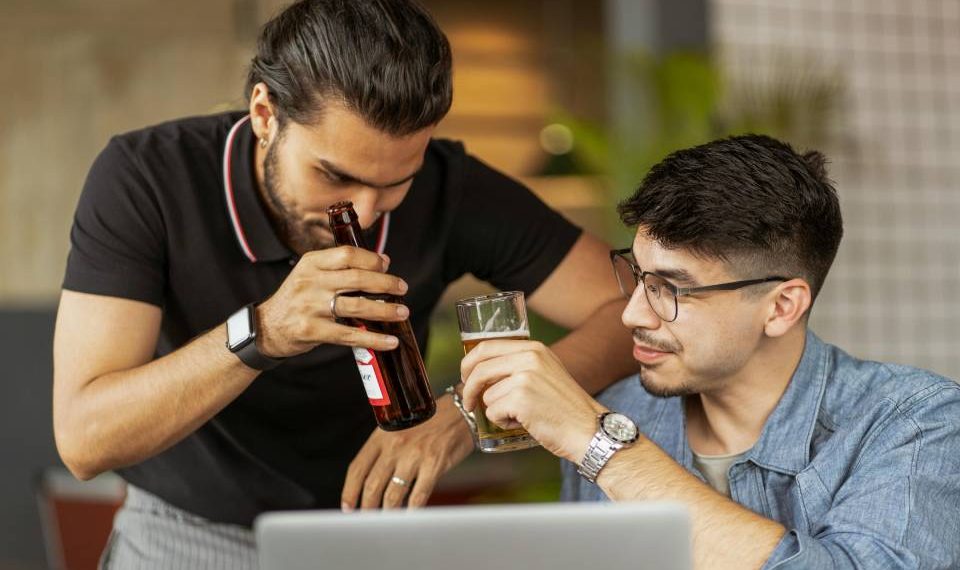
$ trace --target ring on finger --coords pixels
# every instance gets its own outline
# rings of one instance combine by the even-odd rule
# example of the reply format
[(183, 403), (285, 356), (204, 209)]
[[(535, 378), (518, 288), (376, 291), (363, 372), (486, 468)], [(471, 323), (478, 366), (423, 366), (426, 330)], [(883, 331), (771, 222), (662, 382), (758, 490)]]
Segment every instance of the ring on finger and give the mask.
[(336, 307), (337, 301), (341, 293), (339, 292), (335, 292), (332, 297), (329, 303), (329, 309), (330, 313), (333, 317), (337, 319), (342, 318), (337, 314)]
[(390, 482), (397, 485), (402, 487), (406, 487), (407, 486), (409, 482), (406, 480), (398, 476), (395, 475), (391, 477)]

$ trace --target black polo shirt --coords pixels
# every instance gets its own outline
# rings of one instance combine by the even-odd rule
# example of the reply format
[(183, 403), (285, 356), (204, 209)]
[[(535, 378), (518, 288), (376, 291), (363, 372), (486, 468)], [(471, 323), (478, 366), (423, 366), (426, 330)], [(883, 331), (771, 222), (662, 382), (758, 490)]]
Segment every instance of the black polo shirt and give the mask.
[[(94, 162), (77, 206), (63, 288), (68, 290), (138, 300), (161, 307), (163, 316), (156, 357), (173, 352), (198, 335), (224, 322), (234, 311), (251, 302), (263, 301), (278, 289), (298, 259), (275, 234), (256, 187), (253, 162), (255, 140), (246, 114), (231, 113), (176, 121), (114, 137)], [(259, 376), (243, 394), (190, 436), (152, 459), (118, 471), (126, 480), (182, 508), (212, 520), (247, 525), (265, 509), (337, 508), (347, 467), (376, 425), (349, 348), (323, 345)], [(420, 348), (426, 349), (429, 317), (447, 285), (468, 272), (501, 288), (533, 292), (564, 258), (581, 231), (545, 205), (522, 186), (466, 154), (460, 143), (434, 139), (428, 146), (424, 166), (401, 205), (368, 230), (368, 244), (378, 243), (392, 259), (390, 270), (411, 285), (406, 300)]]

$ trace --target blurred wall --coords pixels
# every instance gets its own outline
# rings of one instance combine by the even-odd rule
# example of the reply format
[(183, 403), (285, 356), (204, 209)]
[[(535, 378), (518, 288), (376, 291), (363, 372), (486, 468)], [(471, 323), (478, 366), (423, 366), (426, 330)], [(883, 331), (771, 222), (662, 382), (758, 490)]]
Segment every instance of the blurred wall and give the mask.
[(205, 113), (232, 100), (239, 100), (249, 37), (244, 37), (253, 26), (244, 24), (257, 12), (231, 0), (172, 0), (160, 3), (143, 0), (66, 0), (55, 2), (7, 0), (0, 4), (0, 69), (6, 88), (5, 111), (0, 118), (0, 218), (0, 305), (50, 303), (57, 295), (66, 257), (68, 233), (75, 201), (90, 163), (111, 135), (182, 115)]
[(956, 293), (960, 288), (960, 57), (960, 4), (955, 0), (913, 0), (909, 2), (858, 0), (710, 0), (711, 28), (723, 69), (736, 81), (783, 81), (786, 73), (802, 75), (812, 69), (834, 73), (845, 85), (844, 109), (831, 129), (830, 173), (836, 181), (845, 221), (845, 236), (830, 276), (812, 314), (812, 328), (857, 356), (923, 366), (956, 379), (960, 378), (960, 304)]

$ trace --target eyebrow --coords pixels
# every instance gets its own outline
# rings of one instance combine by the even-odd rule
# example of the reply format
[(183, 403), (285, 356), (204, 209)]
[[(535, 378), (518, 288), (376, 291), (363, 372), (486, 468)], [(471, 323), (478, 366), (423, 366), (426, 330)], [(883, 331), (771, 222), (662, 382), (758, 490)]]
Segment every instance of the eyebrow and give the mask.
[[(681, 285), (689, 287), (695, 287), (699, 286), (698, 280), (690, 273), (686, 270), (681, 268), (662, 268), (649, 272), (655, 274), (668, 280), (675, 285)], [(630, 255), (636, 264), (636, 256), (631, 248)]]
[(666, 268), (664, 269), (658, 269), (651, 272), (672, 282), (672, 283), (691, 287), (695, 287), (699, 285), (698, 281), (686, 270), (678, 268)]
[(335, 165), (324, 159), (320, 159), (319, 164), (331, 174), (349, 182), (354, 182), (366, 186), (378, 189), (384, 189), (389, 188), (403, 184), (411, 180), (419, 173), (422, 168), (422, 164), (411, 174), (397, 181), (385, 184), (376, 183), (362, 179), (358, 177), (345, 172)]

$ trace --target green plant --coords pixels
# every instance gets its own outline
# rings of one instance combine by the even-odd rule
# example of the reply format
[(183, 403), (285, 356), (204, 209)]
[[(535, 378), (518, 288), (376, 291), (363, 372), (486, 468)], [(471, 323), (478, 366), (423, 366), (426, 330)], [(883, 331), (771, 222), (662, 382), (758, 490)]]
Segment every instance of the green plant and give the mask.
[[(580, 171), (609, 176), (614, 200), (618, 201), (631, 194), (650, 168), (672, 152), (726, 136), (747, 133), (767, 134), (792, 143), (800, 148), (823, 147), (838, 129), (830, 129), (839, 119), (844, 90), (840, 76), (801, 59), (782, 54), (774, 58), (777, 63), (769, 76), (753, 76), (747, 80), (733, 80), (724, 76), (717, 64), (708, 55), (693, 53), (673, 53), (660, 58), (640, 53), (626, 58), (615, 70), (619, 104), (610, 126), (582, 119), (558, 110), (552, 120), (570, 128), (574, 135), (573, 159)], [(618, 222), (611, 203), (608, 238), (618, 243), (629, 240), (631, 233)]]

